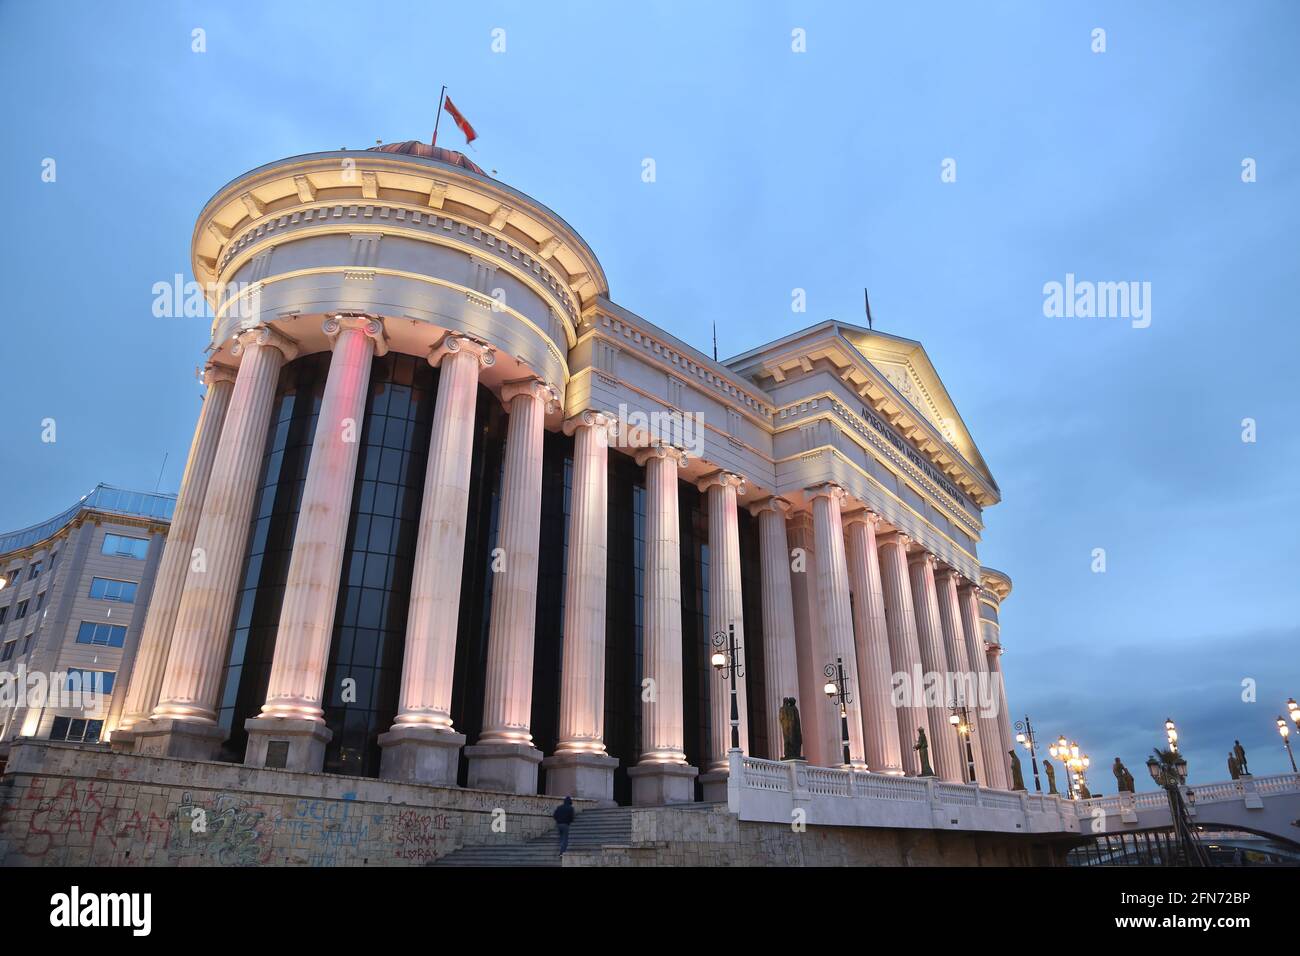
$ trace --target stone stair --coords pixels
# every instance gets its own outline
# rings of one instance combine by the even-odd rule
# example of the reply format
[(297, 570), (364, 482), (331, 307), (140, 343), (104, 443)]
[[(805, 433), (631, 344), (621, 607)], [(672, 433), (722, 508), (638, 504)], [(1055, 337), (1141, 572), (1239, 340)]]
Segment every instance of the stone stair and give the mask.
[[(553, 829), (545, 834), (523, 843), (470, 846), (455, 851), (433, 862), (431, 866), (500, 867), (561, 867), (558, 833)], [(613, 807), (579, 811), (570, 830), (569, 850), (598, 850), (605, 845), (629, 845), (631, 838), (633, 807)]]

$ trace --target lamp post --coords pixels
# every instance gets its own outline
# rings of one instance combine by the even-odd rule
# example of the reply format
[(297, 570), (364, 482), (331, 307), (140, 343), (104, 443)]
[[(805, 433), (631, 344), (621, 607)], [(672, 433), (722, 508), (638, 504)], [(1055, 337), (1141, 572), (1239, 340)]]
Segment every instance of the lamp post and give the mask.
[(838, 704), (841, 724), (841, 732), (844, 766), (851, 767), (850, 739), (847, 707), (853, 700), (847, 685), (849, 679), (845, 676), (842, 657), (837, 657), (835, 664), (828, 664), (824, 669), (824, 674), (828, 679), (823, 689), (828, 699)]
[(1284, 742), (1284, 746), (1288, 754), (1291, 764), (1293, 773), (1298, 771), (1296, 762), (1289, 739), (1290, 729), (1287, 725), (1285, 718), (1280, 716), (1276, 719), (1279, 732)]
[(740, 750), (737, 681), (744, 674), (738, 656), (739, 646), (736, 642), (734, 623), (731, 623), (726, 632), (719, 631), (713, 635), (712, 642), (715, 649), (710, 662), (719, 673), (725, 670), (730, 679), (730, 702), (731, 750)]
[(949, 720), (959, 738), (959, 747), (964, 747), (965, 759), (965, 769), (966, 783), (977, 784), (975, 761), (971, 741), (973, 730), (966, 706), (954, 700)]
[(1181, 789), (1187, 778), (1187, 761), (1174, 750), (1161, 751), (1157, 749), (1146, 761), (1148, 769), (1154, 782), (1165, 789), (1168, 797), (1175, 836), (1182, 850), (1187, 866), (1209, 866), (1210, 862), (1205, 849), (1195, 835)]
[(1026, 715), (1023, 721), (1017, 721), (1015, 725), (1017, 742), (1023, 745), (1030, 754), (1036, 793), (1041, 791), (1041, 785), (1039, 777), (1039, 770), (1036, 757), (1036, 740), (1030, 719)]
[(1299, 705), (1293, 697), (1287, 700), (1288, 715), (1299, 731), (1300, 729), (1300, 703)]
[(1069, 799), (1075, 799), (1072, 773), (1069, 765), (1071, 745), (1062, 734), (1057, 741), (1049, 746), (1049, 755), (1059, 760), (1065, 771), (1065, 783), (1067, 790), (1065, 796)]
[(1172, 718), (1167, 718), (1165, 724), (1165, 728), (1169, 751), (1173, 753), (1178, 753), (1178, 734), (1176, 726)]

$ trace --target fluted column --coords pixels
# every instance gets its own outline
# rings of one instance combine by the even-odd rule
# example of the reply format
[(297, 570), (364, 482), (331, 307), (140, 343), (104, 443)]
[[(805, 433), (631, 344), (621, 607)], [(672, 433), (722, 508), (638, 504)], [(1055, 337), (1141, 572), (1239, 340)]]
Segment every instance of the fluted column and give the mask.
[[(707, 494), (709, 522), (710, 636), (727, 633), (734, 625), (738, 659), (742, 666), (735, 676), (739, 731), (739, 749), (748, 753), (747, 698), (743, 664), (746, 654), (741, 584), (737, 507), (736, 495), (744, 486), (740, 476), (725, 472), (716, 472), (697, 483)], [(704, 778), (706, 785), (705, 799), (709, 801), (720, 777), (724, 782), (728, 771), (728, 753), (732, 745), (731, 706), (731, 677), (725, 669), (710, 674), (711, 744), (708, 771)]]
[(961, 764), (955, 732), (948, 721), (950, 711), (947, 705), (948, 667), (939, 615), (937, 593), (934, 577), (935, 559), (929, 552), (919, 551), (909, 556), (909, 569), (921, 660), (925, 673), (924, 690), (933, 736), (930, 740), (930, 753), (936, 775), (950, 782), (962, 782)]
[(190, 448), (164, 550), (157, 573), (121, 719), (112, 737), (114, 746), (134, 747), (134, 735), (129, 732), (136, 723), (148, 720), (157, 703), (185, 580), (190, 567), (193, 546), (222, 429), (234, 388), (236, 370), (226, 366), (209, 364), (204, 371), (207, 390)]
[(249, 735), (245, 764), (266, 767), (268, 750), (274, 742), (287, 744), (287, 752), (274, 760), (281, 768), (315, 772), (323, 767), (325, 747), (333, 734), (324, 726), (322, 701), (350, 514), (361, 435), (374, 355), (387, 352), (382, 323), (368, 316), (337, 316), (327, 319), (323, 329), (332, 342), (333, 351), (317, 421), (296, 524), (266, 696), (260, 716), (244, 722)]
[(1003, 673), (1000, 661), (1003, 649), (1000, 643), (986, 642), (985, 646), (990, 674), (990, 681), (998, 700), (998, 711), (997, 720), (999, 735), (1002, 745), (1001, 750), (1008, 782), (1011, 780), (1010, 761), (1010, 752), (1016, 746), (1011, 726), (1010, 713)]
[(480, 369), (495, 365), (495, 350), (466, 337), (448, 333), (430, 353), (427, 361), (440, 370), (429, 447), (413, 568), (398, 710), (392, 729), (378, 738), (382, 749), (380, 775), (385, 778), (448, 785), (455, 784), (463, 735), (456, 733), (450, 716), (477, 402)]
[(537, 793), (537, 767), (543, 755), (533, 746), (530, 729), (542, 481), (544, 419), (559, 399), (554, 388), (533, 378), (505, 384), (501, 397), (509, 409), (498, 539), (503, 564), (493, 580), (484, 694), (483, 729), (476, 744), (465, 751), (469, 761), (469, 787), (510, 791), (516, 793)]
[(970, 740), (975, 776), (974, 781), (968, 780), (967, 755), (964, 742), (958, 739), (958, 752), (963, 771), (962, 780), (988, 785), (979, 751), (982, 742), (977, 723), (979, 705), (978, 675), (968, 659), (963, 625), (957, 591), (960, 575), (952, 568), (944, 567), (935, 576), (939, 613), (945, 652), (952, 679), (952, 695), (958, 705), (966, 707), (968, 719), (976, 724)]
[(646, 505), (643, 637), (643, 671), (645, 682), (641, 697), (642, 742), (639, 763), (627, 771), (632, 782), (633, 802), (638, 805), (655, 805), (693, 801), (697, 769), (687, 764), (684, 750), (683, 655), (678, 475), (681, 453), (671, 448), (655, 447), (638, 452), (636, 461), (645, 467)]
[(559, 724), (555, 754), (543, 761), (548, 795), (571, 796), (613, 803), (613, 777), (618, 761), (606, 754), (604, 736), (606, 607), (607, 580), (608, 460), (609, 418), (590, 410), (565, 423), (565, 431), (574, 438), (567, 553)]
[(785, 516), (790, 509), (790, 503), (783, 498), (771, 497), (751, 506), (750, 512), (758, 518), (762, 583), (762, 608), (768, 754), (769, 759), (784, 760), (783, 733), (780, 721), (780, 709), (787, 698), (798, 700), (799, 695), (791, 571)]
[(791, 557), (791, 581), (796, 633), (796, 661), (799, 688), (798, 707), (802, 730), (804, 754), (809, 763), (821, 766), (837, 766), (842, 760), (839, 721), (826, 705), (823, 690), (825, 681), (824, 668), (831, 655), (823, 624), (817, 585), (818, 563), (812, 515), (805, 510), (791, 516), (787, 522), (787, 539)]
[(902, 761), (906, 773), (913, 776), (921, 774), (921, 763), (915, 747), (919, 730), (924, 730), (928, 741), (934, 738), (923, 696), (924, 680), (907, 561), (907, 546), (911, 540), (904, 535), (892, 534), (880, 540), (878, 549), (891, 659), (895, 674), (901, 674), (904, 680), (894, 698), (897, 710)]
[(861, 715), (862, 690), (860, 685), (854, 641), (853, 622), (841, 506), (846, 491), (838, 485), (826, 484), (810, 491), (818, 562), (817, 587), (831, 658), (827, 663), (833, 665), (842, 662), (847, 685), (848, 699), (842, 715), (836, 710), (836, 725), (841, 737), (840, 762), (843, 763), (843, 721), (848, 723), (849, 767), (856, 770), (867, 770)]
[(854, 631), (861, 698), (861, 707), (867, 763), (872, 771), (895, 775), (903, 774), (898, 714), (892, 699), (892, 665), (875, 531), (881, 518), (871, 511), (859, 511), (845, 518), (848, 570), (854, 605)]
[(977, 736), (980, 742), (980, 755), (988, 787), (1010, 790), (1010, 779), (1007, 765), (1009, 758), (1002, 750), (999, 717), (1002, 706), (1001, 692), (990, 678), (979, 614), (978, 585), (967, 583), (959, 588), (958, 594), (967, 658), (976, 673), (979, 691)]
[(212, 758), (225, 734), (216, 724), (216, 708), (242, 566), (280, 367), (297, 356), (297, 345), (267, 325), (240, 332), (233, 350), (241, 359), (209, 480), (160, 692), (148, 729), (137, 723), (137, 751), (185, 757)]

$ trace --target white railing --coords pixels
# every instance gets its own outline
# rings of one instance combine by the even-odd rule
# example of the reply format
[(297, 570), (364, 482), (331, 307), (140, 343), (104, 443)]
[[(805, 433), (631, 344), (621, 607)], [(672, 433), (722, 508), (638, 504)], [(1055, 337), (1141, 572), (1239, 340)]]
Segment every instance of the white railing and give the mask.
[[(1217, 782), (1183, 788), (1189, 807), (1193, 809), (1213, 804), (1240, 800), (1257, 799), (1261, 796), (1300, 792), (1300, 774), (1289, 773), (1258, 777), (1243, 777), (1237, 780)], [(1082, 818), (1090, 816), (1098, 809), (1108, 812), (1131, 812), (1167, 809), (1169, 799), (1163, 790), (1149, 792), (1121, 794), (1085, 800), (1077, 802), (1078, 815)]]
[(801, 761), (774, 761), (751, 757), (734, 750), (729, 756), (728, 805), (743, 820), (788, 822), (800, 810), (808, 824), (943, 829), (1006, 832), (1078, 832), (1078, 817), (1062, 797), (990, 790), (973, 785), (946, 782), (933, 778), (905, 777), (810, 765)]

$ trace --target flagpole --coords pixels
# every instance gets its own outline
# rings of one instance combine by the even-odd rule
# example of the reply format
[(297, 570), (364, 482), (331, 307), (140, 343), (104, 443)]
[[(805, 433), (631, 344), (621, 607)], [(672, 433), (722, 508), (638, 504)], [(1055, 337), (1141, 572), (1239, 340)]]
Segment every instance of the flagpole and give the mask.
[(446, 91), (446, 85), (442, 85), (433, 134), (431, 146), (436, 147), (436, 141), (441, 114)]

